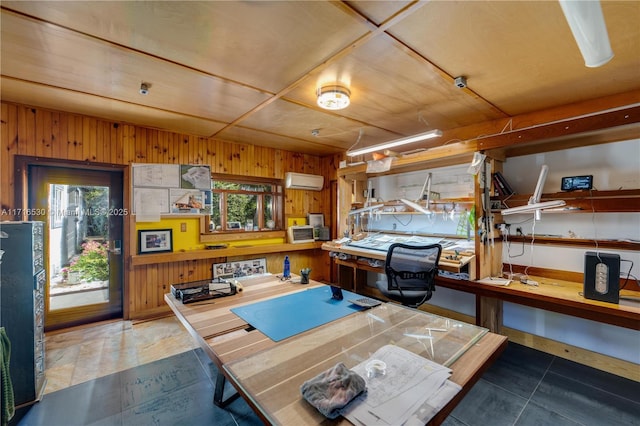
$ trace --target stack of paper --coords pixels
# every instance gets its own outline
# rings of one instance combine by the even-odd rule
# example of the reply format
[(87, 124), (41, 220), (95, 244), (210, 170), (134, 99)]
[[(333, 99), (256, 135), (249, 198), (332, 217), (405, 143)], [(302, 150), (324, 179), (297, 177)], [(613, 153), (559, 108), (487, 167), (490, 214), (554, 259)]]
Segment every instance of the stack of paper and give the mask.
[[(448, 380), (452, 370), (406, 350), (393, 345), (388, 345), (379, 349), (367, 360), (351, 369), (366, 379), (367, 390), (342, 410), (342, 415), (356, 425), (402, 425), (425, 424), (459, 392), (460, 386)], [(373, 361), (382, 361), (386, 366), (383, 374), (368, 375), (366, 367)]]

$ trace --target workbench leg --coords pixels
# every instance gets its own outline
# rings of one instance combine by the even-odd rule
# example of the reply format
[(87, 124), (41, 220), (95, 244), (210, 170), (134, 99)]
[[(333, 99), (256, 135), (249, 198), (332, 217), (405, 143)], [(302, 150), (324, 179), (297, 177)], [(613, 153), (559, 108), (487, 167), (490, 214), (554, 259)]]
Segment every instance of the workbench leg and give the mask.
[(494, 298), (481, 296), (476, 295), (476, 325), (487, 328), (494, 333), (500, 334), (502, 326), (503, 311), (502, 300)]
[(225, 400), (224, 399), (224, 389), (226, 381), (226, 377), (219, 371), (218, 371), (215, 384), (215, 389), (214, 393), (213, 402), (216, 406), (223, 408), (240, 396), (239, 393), (236, 392)]

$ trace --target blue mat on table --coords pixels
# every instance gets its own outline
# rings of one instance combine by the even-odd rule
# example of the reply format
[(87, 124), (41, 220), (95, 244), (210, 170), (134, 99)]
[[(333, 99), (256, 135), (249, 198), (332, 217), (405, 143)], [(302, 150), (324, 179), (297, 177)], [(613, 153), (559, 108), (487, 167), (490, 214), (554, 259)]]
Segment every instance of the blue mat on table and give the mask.
[(306, 290), (296, 293), (236, 308), (230, 310), (274, 341), (279, 341), (359, 311), (364, 309), (349, 302), (348, 299), (356, 299), (362, 297), (354, 293), (343, 290), (343, 300), (332, 299), (331, 287), (327, 285)]

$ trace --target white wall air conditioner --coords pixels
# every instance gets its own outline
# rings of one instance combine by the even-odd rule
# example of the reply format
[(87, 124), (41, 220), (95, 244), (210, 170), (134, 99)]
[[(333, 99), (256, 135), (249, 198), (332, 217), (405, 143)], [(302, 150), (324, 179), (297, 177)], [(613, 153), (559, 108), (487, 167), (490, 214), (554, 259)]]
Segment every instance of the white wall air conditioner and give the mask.
[(324, 184), (324, 180), (323, 176), (290, 172), (286, 172), (286, 183), (285, 185), (287, 189), (294, 189), (313, 190), (318, 191), (322, 189)]

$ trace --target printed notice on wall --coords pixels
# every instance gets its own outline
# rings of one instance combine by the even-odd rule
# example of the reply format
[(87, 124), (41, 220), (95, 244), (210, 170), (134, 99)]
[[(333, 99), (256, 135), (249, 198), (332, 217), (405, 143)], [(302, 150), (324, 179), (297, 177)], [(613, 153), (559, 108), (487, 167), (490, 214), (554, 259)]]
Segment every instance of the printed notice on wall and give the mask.
[(160, 221), (160, 215), (173, 214), (211, 214), (211, 182), (210, 167), (206, 165), (174, 165), (145, 163), (145, 164), (132, 164), (133, 201), (133, 212), (136, 216), (136, 221)]
[(180, 187), (180, 165), (150, 164), (133, 164), (133, 187), (161, 187), (165, 188)]

